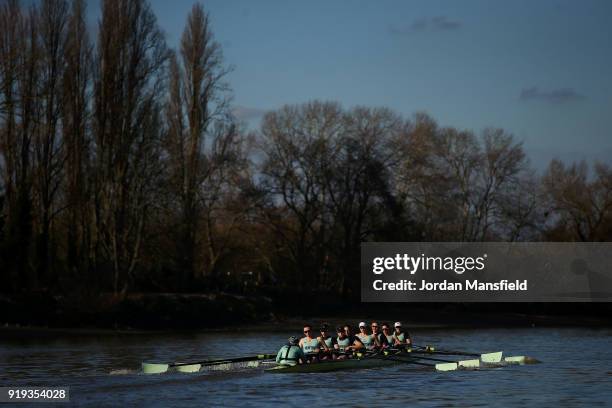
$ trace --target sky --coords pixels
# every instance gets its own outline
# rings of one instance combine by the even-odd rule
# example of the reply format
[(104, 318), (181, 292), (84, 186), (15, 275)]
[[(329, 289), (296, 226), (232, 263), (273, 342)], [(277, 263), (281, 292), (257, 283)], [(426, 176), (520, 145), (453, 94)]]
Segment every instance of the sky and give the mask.
[[(485, 127), (502, 127), (523, 142), (534, 167), (542, 170), (553, 157), (568, 161), (585, 159), (612, 162), (612, 1), (512, 0), (410, 0), (351, 1), (210, 0), (201, 2), (210, 15), (214, 35), (223, 48), (226, 63), (234, 68), (228, 79), (233, 90), (236, 112), (255, 128), (264, 112), (289, 104), (303, 103), (313, 99), (337, 101), (347, 108), (357, 105), (388, 107), (407, 117), (419, 111), (427, 112), (442, 125), (481, 132)], [(151, 4), (170, 46), (177, 47), (192, 1), (152, 0)], [(100, 13), (99, 1), (89, 1), (89, 20), (95, 22)]]

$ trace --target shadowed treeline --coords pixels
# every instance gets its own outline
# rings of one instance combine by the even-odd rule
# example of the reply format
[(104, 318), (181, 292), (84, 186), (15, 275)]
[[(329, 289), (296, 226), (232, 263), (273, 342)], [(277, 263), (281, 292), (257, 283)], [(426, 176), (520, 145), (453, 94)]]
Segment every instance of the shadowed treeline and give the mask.
[(44, 0), (32, 7), (6, 0), (0, 6), (0, 293), (32, 292), (101, 294), (226, 291), (263, 293), (284, 288), (339, 294), (354, 299), (359, 296), (360, 242), (367, 241), (608, 241), (612, 236), (612, 171), (607, 165), (565, 164), (554, 160), (542, 176), (531, 169), (521, 143), (503, 129), (486, 129), (481, 132), (439, 127), (434, 119), (422, 113), (406, 117), (385, 108), (358, 107), (345, 110), (337, 103), (315, 101), (266, 113), (258, 130), (248, 133), (232, 114), (231, 96), (220, 46), (214, 39), (207, 12), (197, 4), (188, 15), (179, 48), (169, 49), (148, 3), (142, 0), (104, 0), (94, 39), (85, 25), (85, 1)]

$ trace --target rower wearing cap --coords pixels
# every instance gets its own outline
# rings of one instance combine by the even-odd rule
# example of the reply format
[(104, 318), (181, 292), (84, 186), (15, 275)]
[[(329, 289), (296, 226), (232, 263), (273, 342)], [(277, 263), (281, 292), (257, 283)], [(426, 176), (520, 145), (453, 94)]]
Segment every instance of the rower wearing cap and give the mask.
[(394, 341), (393, 345), (397, 346), (398, 345), (406, 345), (411, 346), (412, 342), (411, 338), (409, 334), (404, 332), (401, 322), (395, 322), (394, 325), (394, 330), (393, 337)]
[(275, 362), (282, 365), (286, 365), (293, 366), (299, 364), (303, 364), (305, 361), (305, 357), (304, 353), (298, 344), (299, 342), (298, 338), (292, 335), (288, 340), (288, 344), (285, 345), (278, 351)]
[(305, 336), (299, 340), (299, 345), (302, 349), (305, 355), (312, 357), (318, 354), (320, 350), (319, 346), (319, 342), (317, 338), (312, 336), (312, 326), (308, 324), (304, 326), (303, 332)]
[(334, 354), (335, 358), (340, 359), (344, 359), (349, 357), (348, 352), (354, 351), (362, 348), (365, 346), (361, 342), (356, 336), (352, 335), (350, 326), (347, 325), (343, 327), (337, 327), (336, 331), (337, 335), (334, 342), (334, 348), (338, 353)]
[(372, 350), (378, 347), (379, 345), (377, 338), (374, 335), (368, 334), (367, 326), (365, 322), (359, 322), (359, 328), (360, 332), (356, 335), (363, 344), (367, 350)]
[(331, 357), (331, 352), (334, 348), (334, 338), (329, 334), (328, 325), (323, 323), (320, 328), (320, 336), (316, 338), (319, 343), (321, 351), (320, 354), (322, 359), (326, 359)]

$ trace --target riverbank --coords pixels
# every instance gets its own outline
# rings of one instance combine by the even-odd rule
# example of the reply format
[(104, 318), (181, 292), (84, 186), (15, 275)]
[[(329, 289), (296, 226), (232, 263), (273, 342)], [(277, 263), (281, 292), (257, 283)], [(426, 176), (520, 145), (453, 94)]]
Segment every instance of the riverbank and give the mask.
[(403, 321), (411, 328), (448, 329), (511, 327), (611, 327), (612, 304), (602, 303), (545, 304), (497, 303), (452, 303), (444, 304), (422, 303), (352, 303), (330, 296), (304, 296), (309, 302), (294, 302), (295, 297), (242, 295), (226, 293), (188, 294), (167, 293), (153, 294), (131, 294), (121, 298), (110, 295), (53, 296), (43, 293), (22, 295), (0, 295), (0, 330), (3, 334), (28, 332), (52, 335), (68, 331), (75, 334), (94, 335), (103, 332), (135, 334), (157, 332), (234, 330), (239, 331), (282, 331), (289, 327), (297, 327), (308, 321), (315, 325), (325, 321), (332, 326), (348, 323), (355, 324), (360, 320)]
[(116, 331), (171, 329), (173, 330), (209, 327), (218, 327), (256, 321), (267, 321), (272, 319), (272, 300), (264, 296), (251, 296), (223, 293), (193, 294), (167, 293), (145, 294), (131, 294), (121, 297), (110, 294), (87, 295), (81, 294), (72, 296), (37, 293), (36, 294), (0, 295), (0, 325), (13, 328), (28, 327), (42, 327), (51, 329), (74, 328), (89, 330), (94, 329), (108, 329)]

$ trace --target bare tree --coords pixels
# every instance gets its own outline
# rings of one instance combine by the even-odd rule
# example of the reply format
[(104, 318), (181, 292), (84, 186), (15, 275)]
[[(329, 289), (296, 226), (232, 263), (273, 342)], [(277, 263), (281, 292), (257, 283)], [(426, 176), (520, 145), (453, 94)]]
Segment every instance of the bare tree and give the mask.
[(439, 164), (440, 178), (445, 178), (447, 190), (440, 198), (445, 202), (439, 202), (440, 207), (452, 208), (453, 218), (446, 224), (451, 228), (445, 232), (451, 232), (460, 241), (472, 240), (477, 228), (477, 220), (479, 213), (475, 208), (477, 199), (477, 179), (481, 169), (481, 149), (474, 134), (468, 131), (461, 131), (451, 128), (446, 128), (441, 130), (435, 150)]
[(482, 135), (483, 147), (483, 162), (475, 203), (474, 201), (475, 216), (469, 240), (484, 240), (489, 239), (490, 227), (496, 223), (496, 216), (501, 205), (506, 199), (508, 191), (516, 188), (525, 178), (521, 178), (527, 168), (527, 163), (521, 143), (516, 143), (513, 136), (500, 129), (486, 129)]
[[(229, 89), (225, 81), (229, 68), (224, 65), (221, 47), (214, 39), (208, 15), (200, 4), (195, 4), (190, 13), (181, 39), (180, 60), (174, 56), (171, 61), (169, 98), (166, 113), (169, 129), (166, 143), (170, 164), (172, 185), (177, 187), (175, 194), (179, 202), (180, 212), (177, 245), (178, 262), (180, 269), (184, 272), (183, 283), (186, 287), (195, 279), (201, 278), (204, 272), (214, 274), (219, 257), (223, 251), (215, 225), (218, 215), (218, 207), (232, 174), (236, 175), (242, 166), (241, 139), (229, 109)], [(202, 244), (207, 249), (202, 257)], [(205, 266), (201, 266), (204, 259), (208, 260)]]
[(6, 205), (11, 208), (16, 200), (16, 191), (19, 184), (19, 151), (17, 143), (17, 117), (18, 111), (17, 76), (20, 69), (20, 54), (23, 50), (23, 45), (25, 40), (22, 36), (22, 13), (18, 1), (12, 0), (0, 5), (0, 121), (0, 153), (2, 157), (0, 164), (2, 175), (5, 196), (11, 205)]
[[(301, 106), (286, 106), (277, 111), (266, 114), (263, 121), (261, 131), (262, 140), (261, 147), (264, 158), (261, 169), (262, 177), (262, 187), (269, 196), (268, 207), (265, 211), (267, 222), (275, 231), (278, 238), (278, 245), (282, 245), (286, 250), (297, 275), (294, 282), (305, 287), (317, 287), (324, 253), (319, 247), (324, 247), (329, 239), (329, 220), (326, 214), (326, 189), (322, 177), (323, 171), (327, 171), (336, 149), (343, 130), (343, 112), (338, 104), (315, 101)], [(282, 203), (281, 207), (277, 209), (277, 203)]]
[(497, 221), (495, 226), (501, 233), (501, 237), (511, 242), (518, 241), (538, 241), (545, 226), (545, 220), (540, 179), (534, 172), (526, 171), (520, 177), (516, 183), (512, 183), (502, 194), (496, 214)]
[(403, 122), (400, 117), (387, 109), (374, 109), (358, 107), (345, 114), (343, 120), (343, 128), (340, 137), (330, 143), (332, 152), (322, 169), (321, 180), (325, 189), (325, 205), (330, 213), (331, 229), (334, 238), (329, 246), (336, 261), (335, 266), (338, 270), (336, 286), (341, 293), (355, 296), (358, 292), (358, 276), (360, 243), (370, 237), (375, 226), (368, 222), (377, 212), (385, 211), (384, 204), (392, 193), (390, 172), (398, 162), (398, 157), (392, 143), (401, 131)]
[[(358, 294), (359, 246), (365, 240), (521, 241), (542, 239), (592, 241), (609, 240), (612, 233), (612, 170), (607, 165), (565, 164), (554, 160), (542, 178), (530, 169), (522, 144), (503, 129), (486, 129), (481, 133), (440, 126), (428, 114), (418, 113), (410, 121), (387, 109), (360, 107), (344, 111), (338, 103), (314, 101), (301, 105), (285, 106), (264, 116), (260, 130), (248, 136), (231, 112), (231, 91), (226, 81), (231, 68), (224, 63), (221, 47), (214, 37), (210, 17), (201, 4), (192, 6), (177, 51), (169, 53), (148, 0), (103, 0), (95, 47), (87, 35), (85, 0), (42, 0), (24, 5), (15, 0), (0, 2), (0, 277), (4, 290), (67, 290), (79, 285), (124, 296), (129, 290), (189, 290), (231, 288), (230, 278), (252, 271), (259, 283), (266, 272), (270, 283), (293, 285), (300, 290), (335, 291), (348, 297)], [(260, 150), (251, 155), (248, 137)]]
[(286, 106), (265, 116), (262, 128), (262, 188), (268, 193), (267, 221), (279, 238), (277, 253), (287, 253), (296, 274), (295, 282), (302, 287), (333, 289), (350, 296), (357, 293), (355, 276), (360, 242), (372, 236), (373, 225), (369, 222), (392, 193), (389, 172), (397, 162), (397, 155), (392, 142), (402, 130), (402, 119), (387, 109), (356, 108), (346, 113), (337, 104), (314, 101), (300, 106)]
[(4, 222), (8, 224), (3, 239), (3, 252), (13, 254), (0, 269), (7, 274), (5, 278), (12, 290), (16, 290), (20, 281), (19, 271), (26, 267), (29, 237), (29, 180), (28, 176), (29, 156), (22, 153), (29, 151), (29, 138), (24, 138), (19, 128), (19, 105), (18, 76), (24, 67), (22, 54), (25, 50), (26, 39), (24, 35), (24, 17), (17, 0), (11, 0), (0, 5), (0, 149), (4, 199)]
[(90, 138), (88, 124), (89, 123), (92, 69), (92, 50), (85, 22), (85, 0), (73, 0), (67, 28), (64, 61), (65, 67), (62, 80), (63, 86), (62, 112), (63, 132), (66, 165), (65, 178), (65, 199), (68, 213), (66, 239), (68, 268), (76, 275), (90, 270), (89, 260), (92, 255), (89, 251), (91, 237), (90, 196), (90, 186), (88, 182), (88, 168), (90, 161)]
[(128, 290), (139, 258), (147, 213), (153, 197), (147, 194), (155, 183), (150, 172), (158, 135), (154, 126), (159, 126), (157, 100), (161, 96), (165, 66), (168, 54), (163, 37), (150, 6), (143, 0), (104, 0), (102, 7), (102, 18), (100, 22), (95, 65), (94, 100), (94, 163), (96, 244), (103, 259), (98, 260), (98, 265), (112, 271), (112, 288), (115, 293), (124, 293)]
[(588, 166), (584, 161), (567, 167), (561, 162), (553, 159), (543, 179), (544, 190), (547, 196), (549, 205), (548, 212), (554, 228), (548, 233), (565, 229), (566, 233), (553, 239), (564, 239), (583, 241), (597, 241), (609, 239), (612, 222), (612, 171), (609, 166), (599, 163), (595, 165), (593, 177), (589, 178)]
[[(397, 187), (397, 195), (405, 200), (408, 209), (421, 224), (424, 236), (422, 238), (429, 240), (450, 239), (460, 240), (461, 228), (457, 226), (457, 220), (464, 220), (464, 204), (466, 200), (467, 189), (471, 187), (470, 180), (474, 174), (472, 155), (480, 153), (466, 147), (474, 144), (471, 134), (464, 133), (459, 136), (459, 132), (453, 129), (441, 129), (433, 118), (423, 113), (417, 113), (412, 121), (405, 123), (403, 134), (395, 140), (397, 150), (401, 153), (402, 159), (396, 171)], [(455, 136), (461, 140), (455, 141)]]
[(32, 189), (34, 173), (31, 154), (32, 142), (35, 134), (40, 113), (38, 104), (37, 89), (40, 72), (40, 46), (38, 34), (39, 16), (36, 7), (31, 7), (25, 16), (20, 10), (17, 2), (10, 2), (5, 10), (5, 19), (15, 19), (8, 23), (7, 40), (14, 43), (3, 46), (13, 60), (5, 64), (5, 100), (8, 104), (7, 124), (4, 133), (4, 155), (6, 159), (9, 214), (9, 225), (7, 230), (9, 243), (9, 250), (12, 255), (12, 266), (8, 269), (13, 272), (10, 282), (18, 287), (37, 288), (39, 283), (36, 271), (30, 264), (30, 255), (32, 228)]
[(37, 235), (36, 246), (37, 250), (38, 274), (42, 279), (49, 280), (47, 275), (50, 262), (50, 246), (51, 224), (54, 217), (57, 213), (56, 202), (64, 162), (60, 124), (62, 101), (61, 81), (64, 74), (64, 49), (66, 41), (68, 18), (68, 3), (64, 0), (44, 0), (41, 5), (38, 23), (40, 50), (38, 87), (37, 92), (40, 112), (35, 137), (33, 141), (35, 177), (35, 195), (37, 207)]
[(518, 187), (527, 168), (527, 164), (521, 144), (515, 142), (513, 136), (500, 129), (485, 129), (480, 140), (470, 131), (461, 131), (451, 128), (440, 129), (427, 116), (419, 115), (413, 125), (409, 126), (407, 136), (398, 143), (404, 154), (404, 161), (400, 173), (401, 188), (417, 218), (424, 224), (426, 239), (439, 240), (476, 241), (495, 238), (500, 232), (491, 229), (498, 223), (502, 204), (507, 200), (507, 196)]

